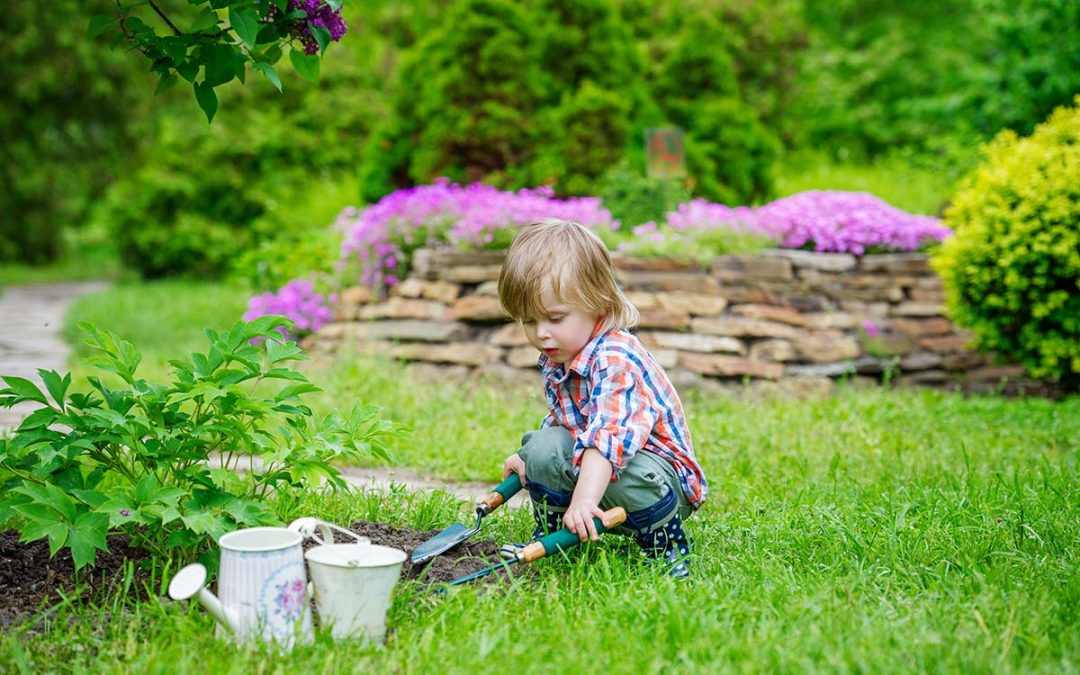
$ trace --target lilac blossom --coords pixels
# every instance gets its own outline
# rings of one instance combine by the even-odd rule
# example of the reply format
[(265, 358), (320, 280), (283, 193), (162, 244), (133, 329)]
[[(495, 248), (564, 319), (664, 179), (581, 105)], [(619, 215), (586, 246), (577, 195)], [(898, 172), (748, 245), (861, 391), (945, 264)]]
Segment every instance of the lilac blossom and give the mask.
[(271, 314), (285, 316), (294, 322), (294, 330), (300, 333), (313, 332), (332, 318), (331, 306), (337, 302), (336, 294), (325, 296), (316, 291), (312, 282), (305, 279), (293, 279), (278, 291), (260, 294), (249, 299), (247, 312), (243, 316), (245, 321), (251, 321), (261, 316)]
[[(289, 0), (288, 7), (289, 12), (299, 10), (305, 12), (307, 17), (302, 20), (295, 22), (290, 29), (290, 34), (301, 42), (305, 54), (312, 55), (320, 52), (320, 47), (312, 29), (318, 27), (326, 29), (332, 41), (338, 41), (347, 33), (347, 23), (343, 17), (340, 8), (336, 10), (325, 0)], [(267, 18), (272, 21), (279, 15), (278, 6), (271, 4)]]

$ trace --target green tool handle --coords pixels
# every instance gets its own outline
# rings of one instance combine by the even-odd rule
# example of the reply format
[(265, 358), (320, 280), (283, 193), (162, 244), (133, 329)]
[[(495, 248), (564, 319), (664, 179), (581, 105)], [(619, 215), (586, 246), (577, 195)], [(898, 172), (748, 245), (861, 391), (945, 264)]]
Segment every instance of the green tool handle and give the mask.
[[(518, 553), (518, 558), (526, 562), (532, 562), (562, 549), (566, 549), (581, 543), (579, 536), (571, 532), (567, 528), (563, 528), (523, 547)], [(614, 507), (604, 513), (604, 518), (593, 517), (597, 532), (601, 534), (625, 521), (627, 512), (621, 507)]]
[(493, 511), (523, 488), (519, 476), (512, 471), (511, 474), (498, 485), (494, 489), (489, 495), (477, 503), (476, 509), (479, 515), (485, 515)]

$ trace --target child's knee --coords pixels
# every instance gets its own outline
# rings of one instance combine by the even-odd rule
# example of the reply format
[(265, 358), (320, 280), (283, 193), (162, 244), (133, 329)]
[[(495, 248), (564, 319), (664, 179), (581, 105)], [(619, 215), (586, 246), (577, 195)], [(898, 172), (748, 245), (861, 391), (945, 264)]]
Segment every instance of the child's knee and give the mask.
[(526, 479), (529, 484), (539, 484), (556, 491), (572, 490), (575, 482), (572, 461), (574, 439), (568, 430), (562, 427), (549, 427), (523, 435), (522, 446), (518, 452), (525, 464)]

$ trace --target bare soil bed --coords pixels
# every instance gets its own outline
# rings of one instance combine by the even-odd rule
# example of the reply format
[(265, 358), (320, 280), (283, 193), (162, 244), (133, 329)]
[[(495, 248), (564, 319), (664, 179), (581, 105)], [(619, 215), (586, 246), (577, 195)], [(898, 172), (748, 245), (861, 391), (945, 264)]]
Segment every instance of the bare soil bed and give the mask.
[[(27, 543), (20, 542), (17, 530), (0, 531), (0, 626), (5, 630), (30, 618), (42, 608), (52, 606), (61, 600), (60, 593), (69, 593), (79, 585), (83, 597), (91, 599), (102, 596), (123, 579), (124, 561), (144, 561), (147, 556), (142, 550), (129, 547), (125, 538), (112, 538), (108, 554), (99, 552), (94, 568), (84, 568), (77, 580), (69, 549), (63, 549), (54, 557), (50, 557), (48, 543), (44, 540)], [(497, 562), (498, 545), (492, 540), (467, 541), (423, 565), (413, 565), (407, 557), (401, 575), (403, 580), (414, 580), (433, 585), (447, 582)], [(439, 530), (421, 531), (392, 527), (379, 523), (356, 521), (349, 526), (350, 530), (370, 539), (372, 543), (401, 549), (410, 554), (417, 545), (435, 535)], [(494, 574), (487, 579), (497, 580), (502, 575)]]

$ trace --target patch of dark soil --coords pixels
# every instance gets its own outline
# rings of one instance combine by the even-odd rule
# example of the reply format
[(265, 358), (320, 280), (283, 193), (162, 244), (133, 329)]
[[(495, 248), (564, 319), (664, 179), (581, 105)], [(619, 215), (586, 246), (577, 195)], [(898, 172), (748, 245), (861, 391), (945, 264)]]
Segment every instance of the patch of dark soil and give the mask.
[[(63, 549), (54, 557), (50, 557), (48, 542), (44, 540), (27, 543), (20, 542), (17, 530), (0, 531), (0, 625), (4, 630), (29, 618), (44, 606), (50, 606), (60, 601), (60, 592), (70, 593), (77, 585), (86, 597), (99, 597), (122, 580), (124, 561), (141, 561), (149, 557), (142, 549), (129, 547), (126, 537), (110, 537), (108, 553), (98, 552), (94, 567), (83, 568), (77, 578), (69, 549)], [(414, 566), (408, 557), (402, 567), (402, 579), (435, 585), (447, 582), (499, 562), (497, 543), (491, 540), (465, 542), (426, 563)], [(421, 543), (436, 535), (440, 530), (421, 531), (394, 527), (379, 523), (358, 521), (349, 526), (350, 530), (370, 539), (372, 543), (402, 549), (408, 554)], [(485, 579), (496, 580), (506, 576), (498, 572)], [(524, 570), (519, 566), (514, 573), (519, 574)], [(136, 569), (136, 579), (143, 574)], [(316, 545), (309, 540), (305, 547)]]
[(143, 550), (129, 547), (126, 537), (109, 538), (109, 552), (98, 552), (94, 567), (84, 567), (76, 578), (70, 550), (65, 548), (51, 558), (47, 540), (24, 543), (19, 541), (19, 533), (15, 530), (0, 531), (0, 625), (5, 629), (30, 617), (42, 607), (54, 604), (60, 600), (60, 592), (68, 593), (78, 586), (91, 596), (102, 594), (121, 580), (125, 561), (140, 561), (148, 556)]

